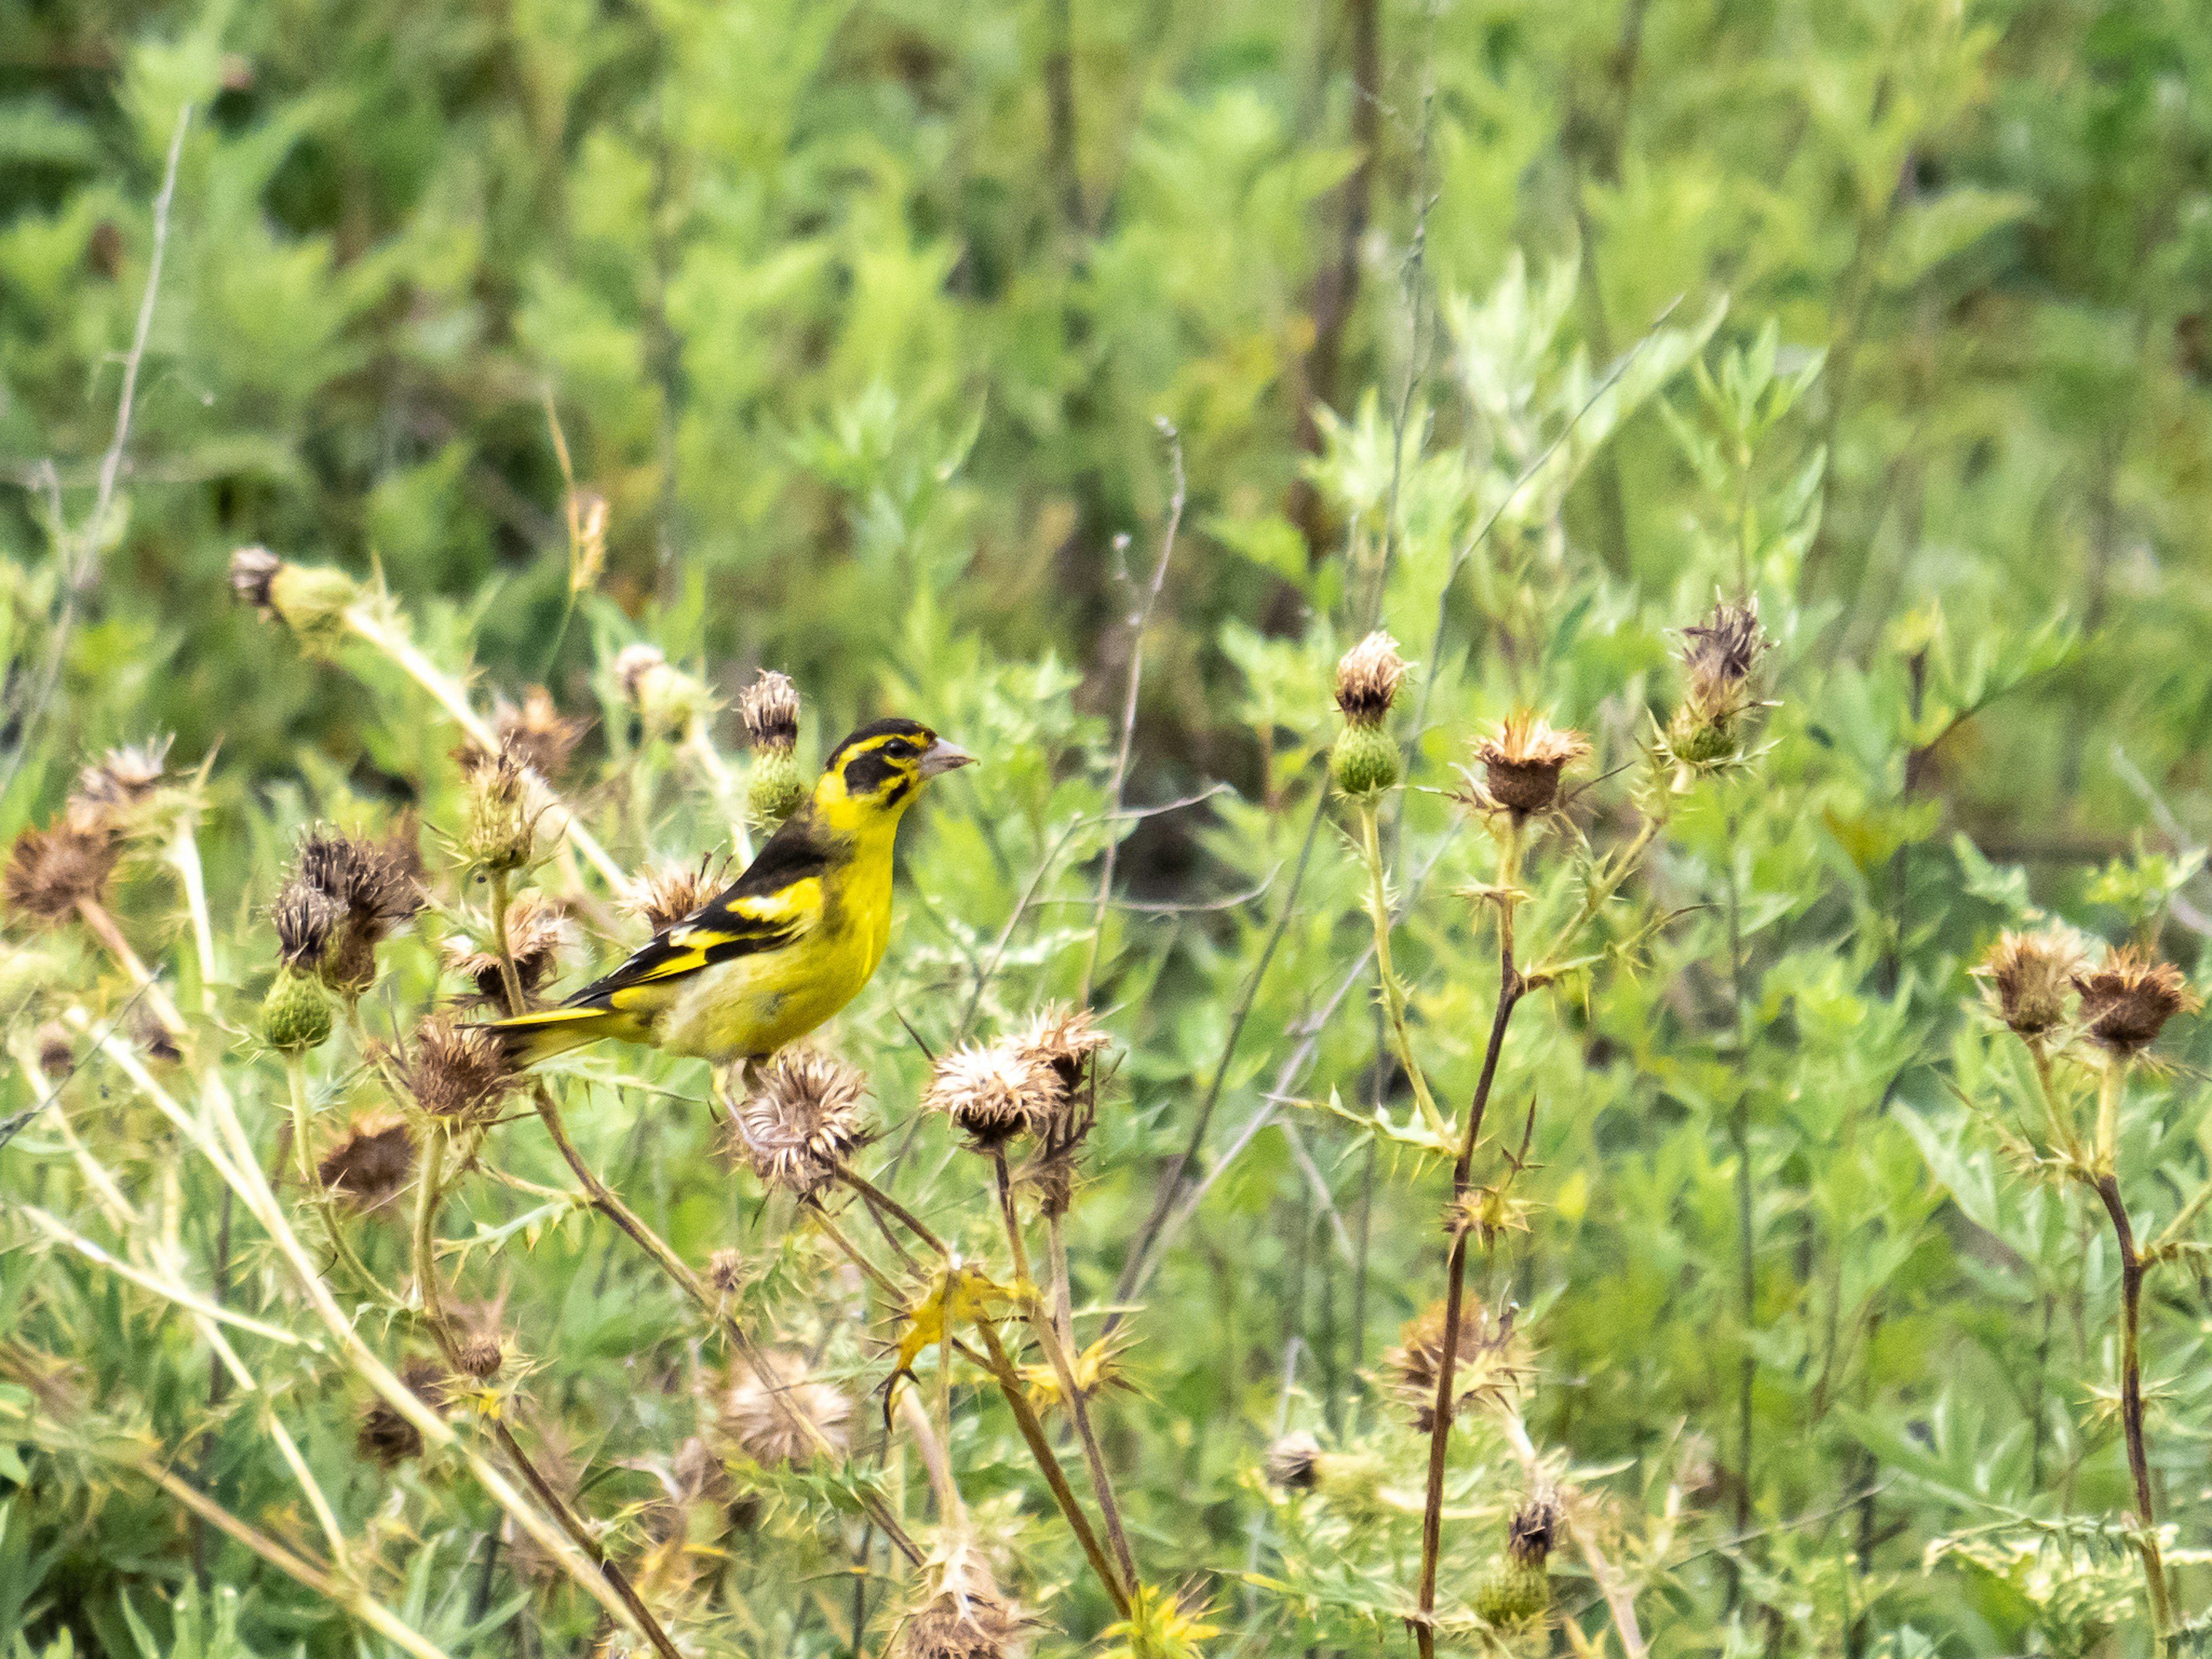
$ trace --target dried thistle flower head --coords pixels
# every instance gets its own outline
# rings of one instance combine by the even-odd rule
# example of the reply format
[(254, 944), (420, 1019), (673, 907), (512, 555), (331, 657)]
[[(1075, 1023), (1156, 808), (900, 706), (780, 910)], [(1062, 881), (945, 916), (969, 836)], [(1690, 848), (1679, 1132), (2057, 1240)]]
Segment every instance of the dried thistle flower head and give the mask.
[(733, 1372), (732, 1383), (720, 1405), (722, 1429), (736, 1448), (765, 1469), (811, 1462), (822, 1443), (842, 1456), (848, 1443), (852, 1405), (845, 1395), (833, 1386), (811, 1379), (804, 1357), (784, 1350), (763, 1352), (758, 1370), (747, 1367)]
[(1316, 1487), (1322, 1451), (1316, 1437), (1300, 1430), (1277, 1439), (1268, 1449), (1264, 1467), (1266, 1480), (1271, 1485), (1290, 1490), (1310, 1491)]
[[(1471, 1291), (1463, 1299), (1452, 1384), (1454, 1416), (1473, 1404), (1504, 1404), (1517, 1386), (1520, 1370), (1512, 1310), (1496, 1316)], [(1397, 1392), (1411, 1409), (1415, 1427), (1425, 1432), (1432, 1426), (1447, 1325), (1445, 1306), (1439, 1302), (1403, 1328), (1399, 1345), (1385, 1353), (1384, 1366)]]
[(58, 1079), (68, 1075), (75, 1063), (73, 1042), (66, 1028), (56, 1021), (49, 1020), (40, 1024), (36, 1035), (40, 1070), (49, 1079)]
[(1553, 727), (1541, 714), (1522, 709), (1507, 719), (1494, 735), (1478, 744), (1477, 758), (1485, 769), (1484, 791), (1490, 801), (1519, 818), (1550, 811), (1556, 802), (1563, 769), (1590, 755), (1592, 746), (1580, 732)]
[(281, 889), (270, 913), (278, 940), (280, 963), (298, 971), (313, 974), (319, 969), (335, 932), (346, 917), (344, 908), (327, 893), (296, 878)]
[(391, 1202), (411, 1181), (415, 1164), (415, 1147), (405, 1121), (394, 1113), (377, 1111), (355, 1117), (340, 1137), (325, 1150), (316, 1168), (319, 1182), (331, 1195), (360, 1212), (374, 1211)]
[[(396, 1407), (380, 1397), (373, 1401), (364, 1411), (356, 1437), (356, 1447), (361, 1456), (387, 1469), (422, 1452), (422, 1434)], [(434, 1412), (442, 1412), (446, 1398), (446, 1375), (441, 1368), (427, 1361), (410, 1363), (401, 1372), (400, 1381)]]
[(2011, 1030), (2024, 1038), (2039, 1038), (2063, 1025), (2070, 1015), (2075, 976), (2083, 962), (2081, 941), (2075, 932), (2060, 925), (2030, 934), (2007, 931), (1972, 973), (1985, 981), (1985, 994), (1993, 1011)]
[(710, 872), (711, 860), (703, 857), (696, 871), (670, 866), (652, 866), (637, 875), (631, 892), (623, 902), (626, 907), (644, 919), (655, 934), (665, 933), (690, 918), (717, 896), (723, 884), (719, 872)]
[(81, 769), (71, 802), (72, 815), (113, 821), (121, 819), (151, 797), (164, 776), (166, 757), (173, 741), (173, 735), (163, 735), (135, 745), (109, 749), (100, 762)]
[(422, 1110), (433, 1116), (464, 1121), (484, 1121), (495, 1115), (501, 1098), (520, 1083), (520, 1076), (508, 1066), (500, 1038), (487, 1026), (457, 1024), (444, 1016), (425, 1018), (416, 1030), (414, 1052), (404, 1070), (408, 1085)]
[(1508, 1532), (1508, 1553), (1517, 1560), (1543, 1563), (1556, 1543), (1562, 1516), (1557, 1504), (1548, 1493), (1540, 1493), (1530, 1498), (1510, 1520)]
[(938, 1060), (922, 1103), (925, 1109), (945, 1113), (979, 1151), (996, 1150), (1015, 1137), (1048, 1127), (1059, 1110), (1060, 1097), (1056, 1077), (1018, 1044), (1003, 1042), (988, 1045), (965, 1044)]
[(1408, 667), (1398, 653), (1397, 643), (1386, 631), (1373, 631), (1344, 654), (1337, 665), (1334, 696), (1339, 708), (1350, 725), (1368, 728), (1379, 727), (1390, 708)]
[(1022, 1054), (1033, 1064), (1050, 1072), (1065, 1101), (1071, 1101), (1080, 1087), (1094, 1056), (1111, 1045), (1111, 1037), (1099, 1027), (1088, 1008), (1048, 1003), (1035, 1016), (1021, 1042)]
[[(295, 966), (314, 966), (330, 988), (356, 997), (373, 985), (377, 973), (376, 948), (420, 910), (423, 899), (404, 829), (393, 839), (380, 843), (316, 825), (301, 842), (295, 875), (273, 908), (282, 948), (289, 952), (286, 927), (295, 927), (304, 950)], [(313, 939), (319, 908), (303, 894), (317, 895), (339, 913), (326, 927), (322, 948), (311, 953), (304, 948)]]
[[(580, 932), (558, 902), (533, 889), (518, 896), (506, 912), (507, 943), (521, 988), (526, 996), (558, 975), (564, 956), (580, 945)], [(461, 949), (458, 943), (448, 947), (447, 970), (474, 982), (478, 995), (488, 1002), (503, 1003), (504, 993), (502, 963), (495, 949)]]
[(519, 710), (501, 700), (495, 708), (494, 730), (502, 749), (546, 781), (560, 777), (586, 729), (584, 723), (561, 716), (548, 690), (541, 685), (531, 688)]
[(1680, 655), (1685, 674), (1685, 696), (1665, 734), (1665, 751), (1679, 765), (1692, 771), (1717, 771), (1741, 763), (1748, 716), (1761, 706), (1753, 679), (1759, 663), (1772, 645), (1759, 623), (1755, 599), (1741, 605), (1718, 603), (1703, 623), (1686, 629)]
[(228, 580), (239, 600), (252, 605), (265, 618), (274, 614), (272, 585), (283, 561), (261, 546), (252, 546), (236, 549), (229, 560)]
[(725, 1296), (735, 1294), (742, 1285), (744, 1268), (743, 1258), (738, 1251), (730, 1247), (714, 1250), (709, 1259), (708, 1282), (717, 1291)]
[(2081, 998), (2083, 1018), (2094, 1040), (2114, 1054), (2129, 1058), (2150, 1045), (2173, 1016), (2195, 1011), (2203, 1005), (2177, 968), (2133, 947), (2124, 947), (2110, 953), (2102, 965), (2075, 969), (2072, 981)]
[(55, 926), (74, 916), (81, 902), (100, 902), (118, 854), (112, 836), (103, 825), (65, 819), (44, 830), (26, 830), (16, 837), (0, 881), (0, 893), (10, 915)]
[(460, 1369), (467, 1375), (481, 1382), (496, 1376), (503, 1364), (504, 1355), (501, 1343), (495, 1336), (480, 1335), (470, 1339), (463, 1344), (456, 1358)]
[(786, 1048), (757, 1070), (750, 1091), (732, 1118), (734, 1145), (762, 1181), (805, 1196), (833, 1180), (837, 1166), (868, 1139), (863, 1106), (868, 1086), (861, 1073), (830, 1053), (812, 1048)]
[(1001, 1596), (986, 1563), (973, 1545), (962, 1541), (941, 1547), (924, 1570), (928, 1593), (902, 1620), (891, 1650), (893, 1659), (1015, 1659), (1023, 1651), (1027, 1620)]
[(740, 697), (739, 712), (752, 746), (760, 750), (793, 750), (799, 737), (801, 712), (800, 698), (793, 682), (780, 671), (764, 670)]
[(142, 1003), (132, 1009), (129, 1021), (129, 1030), (132, 1040), (149, 1058), (167, 1064), (173, 1064), (183, 1059), (184, 1054), (179, 1040), (179, 1033), (172, 1030), (154, 1009)]

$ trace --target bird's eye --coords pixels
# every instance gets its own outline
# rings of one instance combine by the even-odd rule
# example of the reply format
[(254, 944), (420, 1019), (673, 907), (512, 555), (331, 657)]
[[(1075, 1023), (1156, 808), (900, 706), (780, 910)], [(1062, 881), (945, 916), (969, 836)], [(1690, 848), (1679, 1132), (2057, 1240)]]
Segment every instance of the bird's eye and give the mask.
[(884, 745), (884, 752), (892, 758), (902, 760), (912, 757), (916, 751), (913, 744), (904, 738), (894, 738)]

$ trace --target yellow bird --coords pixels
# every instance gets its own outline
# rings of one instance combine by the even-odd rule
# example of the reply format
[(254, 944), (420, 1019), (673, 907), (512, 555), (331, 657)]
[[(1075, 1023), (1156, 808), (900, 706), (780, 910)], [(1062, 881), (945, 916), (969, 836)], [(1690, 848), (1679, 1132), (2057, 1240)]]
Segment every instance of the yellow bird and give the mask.
[(561, 1006), (493, 1023), (513, 1063), (525, 1066), (603, 1038), (617, 1038), (723, 1065), (763, 1057), (813, 1030), (847, 1005), (872, 976), (884, 954), (890, 926), (894, 840), (900, 820), (927, 781), (975, 758), (914, 720), (892, 717), (860, 727), (838, 744), (806, 800), (781, 824), (734, 884)]

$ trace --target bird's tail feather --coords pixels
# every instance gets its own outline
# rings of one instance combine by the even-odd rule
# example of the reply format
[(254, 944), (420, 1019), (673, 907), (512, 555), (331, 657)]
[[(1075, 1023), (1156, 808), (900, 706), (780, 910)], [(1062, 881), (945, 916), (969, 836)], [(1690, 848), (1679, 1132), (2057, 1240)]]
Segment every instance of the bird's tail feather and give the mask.
[(507, 1062), (519, 1070), (575, 1048), (608, 1037), (639, 1041), (646, 1035), (635, 1017), (617, 1010), (586, 1006), (555, 1008), (493, 1022), (489, 1028), (500, 1037)]

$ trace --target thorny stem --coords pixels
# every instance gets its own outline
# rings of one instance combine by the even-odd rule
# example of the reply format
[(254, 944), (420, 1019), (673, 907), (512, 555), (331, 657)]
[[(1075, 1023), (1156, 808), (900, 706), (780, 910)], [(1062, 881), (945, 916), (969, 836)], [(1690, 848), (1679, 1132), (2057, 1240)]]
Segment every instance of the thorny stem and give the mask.
[[(1420, 1659), (1434, 1659), (1434, 1613), (1443, 1516), (1443, 1490), (1455, 1397), (1456, 1358), (1464, 1308), (1468, 1230), (1454, 1227), (1448, 1254), (1446, 1306), (1432, 1419), (1422, 1531), (1422, 1561), (1414, 1632)], [(1509, 818), (1501, 836), (1499, 875), (1493, 895), (1499, 909), (1499, 986), (1484, 1060), (1453, 1170), (1453, 1194), (1455, 1202), (1470, 1191), (1472, 1164), (1500, 1060), (1509, 1021), (1528, 987), (1515, 963), (1513, 917), (1519, 873), (1522, 823), (1517, 816)], [(1367, 821), (1371, 842), (1372, 815)]]
[[(549, 1088), (541, 1079), (533, 1090), (536, 1109), (560, 1153), (598, 1208), (636, 1244), (696, 1304), (756, 1371), (767, 1376), (757, 1345), (678, 1255), (602, 1182), (572, 1141)], [(868, 1495), (861, 1499), (864, 1509), (912, 1564), (921, 1564), (923, 1552), (880, 1499)], [(769, 1398), (818, 1454), (835, 1455), (835, 1450), (816, 1423), (785, 1400), (781, 1391), (770, 1389)]]
[(1450, 1130), (1435, 1103), (1423, 1070), (1413, 1051), (1406, 1018), (1407, 994), (1394, 969), (1391, 951), (1392, 921), (1379, 842), (1377, 801), (1372, 795), (1359, 799), (1356, 809), (1364, 856), (1370, 877), (1368, 906), (1374, 932), (1378, 981), (1395, 1049), (1405, 1071), (1426, 1127), (1442, 1139)]
[[(670, 1638), (617, 1565), (608, 1559), (600, 1542), (566, 1498), (553, 1486), (524, 1450), (502, 1418), (493, 1418), (491, 1425), (500, 1447), (527, 1485), (570, 1538), (599, 1570), (663, 1659), (683, 1659)], [(423, 1317), (450, 1368), (460, 1372), (459, 1344), (443, 1306), (435, 1256), (435, 1217), (441, 1197), (449, 1134), (443, 1125), (432, 1124), (427, 1134), (419, 1177), (414, 1245), (418, 1292)]]
[(945, 1450), (915, 1390), (899, 1390), (897, 1408), (916, 1444), (946, 1526), (964, 1538), (969, 1529), (969, 1517)]
[(1133, 1587), (1141, 1582), (1118, 1510), (1107, 1467), (1091, 1421), (1088, 1406), (1066, 1346), (1062, 1343), (1051, 1307), (1042, 1304), (1030, 1270), (1004, 1151), (994, 1147), (993, 1156), (998, 1195), (1015, 1267), (1019, 1300), (1028, 1323), (1047, 1355), (1077, 1429), (1094, 1491), (1124, 1583)]
[(1019, 1431), (1094, 1571), (1124, 1620), (1132, 1617), (1130, 1595), (1115, 1573), (1088, 1518), (1080, 1507), (998, 1335), (988, 1320), (978, 1317), (975, 1323), (985, 1344), (990, 1370), (1015, 1418)]
[(950, 1251), (937, 1235), (896, 1199), (846, 1164), (840, 1163), (836, 1167), (837, 1177), (849, 1186), (873, 1207), (899, 1221), (908, 1229), (921, 1243), (942, 1259), (950, 1260)]
[(502, 986), (509, 1015), (520, 1017), (525, 1011), (523, 993), (512, 949), (507, 926), (509, 902), (509, 872), (503, 869), (489, 872), (492, 932), (500, 968)]
[[(2171, 1646), (2172, 1615), (2155, 1528), (2154, 1511), (2145, 1437), (2139, 1338), (2141, 1292), (2146, 1262), (2136, 1247), (2116, 1174), (2106, 1170), (2094, 1182), (2114, 1229), (2122, 1271), (2122, 1419), (2137, 1516), (2135, 1540), (2149, 1591), (2155, 1650), (2162, 1656)], [(2114, 1063), (2108, 1071), (2115, 1074), (2124, 1068)]]

